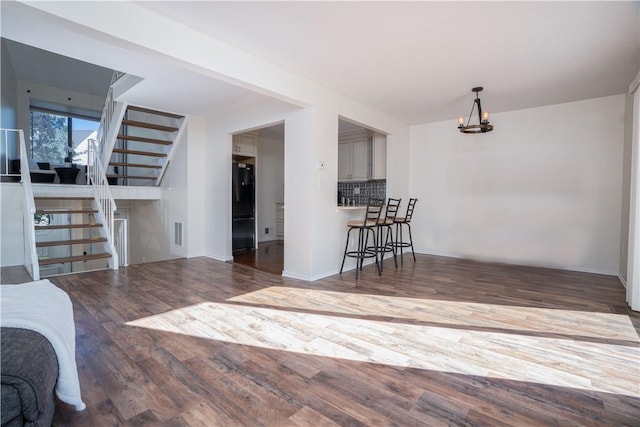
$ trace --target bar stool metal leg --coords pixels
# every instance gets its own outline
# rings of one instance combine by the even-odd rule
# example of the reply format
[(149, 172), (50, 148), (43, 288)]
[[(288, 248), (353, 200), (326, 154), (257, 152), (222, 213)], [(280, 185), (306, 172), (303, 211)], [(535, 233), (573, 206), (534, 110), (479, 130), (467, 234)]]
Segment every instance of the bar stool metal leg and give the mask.
[[(416, 260), (412, 237), (411, 226), (410, 224), (415, 207), (418, 199), (411, 198), (407, 206), (407, 211), (405, 217), (399, 217), (394, 220), (396, 227), (396, 239), (393, 244), (394, 248), (400, 252), (401, 267), (403, 264), (403, 249), (410, 247), (413, 255), (414, 263)], [(403, 228), (406, 224), (409, 234), (409, 241), (404, 241)]]
[[(356, 279), (358, 279), (359, 273), (363, 268), (365, 258), (374, 258), (379, 275), (380, 273), (380, 264), (378, 261), (378, 254), (377, 250), (372, 250), (369, 244), (370, 233), (373, 233), (374, 243), (376, 240), (376, 235), (374, 231), (378, 224), (384, 201), (376, 199), (370, 199), (366, 211), (364, 221), (351, 221), (347, 224), (349, 228), (347, 234), (344, 252), (340, 270), (340, 274), (342, 274), (346, 258), (351, 257), (356, 259), (355, 270), (356, 268)], [(355, 250), (349, 250), (349, 244), (351, 240), (351, 232), (357, 229), (358, 235), (357, 246)]]
[(380, 264), (380, 271), (384, 270), (383, 269), (384, 258), (387, 252), (392, 252), (394, 259), (394, 263), (397, 269), (397, 260), (392, 226), (395, 222), (401, 199), (389, 198), (386, 207), (384, 216), (378, 220), (376, 229), (378, 240), (377, 238), (375, 250), (381, 253)]

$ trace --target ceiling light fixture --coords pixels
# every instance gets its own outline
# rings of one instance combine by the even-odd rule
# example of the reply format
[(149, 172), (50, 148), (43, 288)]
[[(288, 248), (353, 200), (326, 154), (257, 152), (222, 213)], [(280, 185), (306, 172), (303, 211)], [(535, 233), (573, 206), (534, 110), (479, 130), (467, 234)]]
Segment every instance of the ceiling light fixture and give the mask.
[[(475, 87), (471, 90), (476, 94), (469, 117), (465, 126), (463, 117), (459, 117), (458, 120), (459, 125), (458, 128), (460, 132), (472, 134), (489, 132), (493, 130), (493, 125), (490, 124), (488, 120), (489, 116), (488, 112), (482, 112), (481, 103), (478, 93), (483, 90), (483, 87)], [(474, 109), (477, 106), (478, 113), (478, 124), (470, 124)]]

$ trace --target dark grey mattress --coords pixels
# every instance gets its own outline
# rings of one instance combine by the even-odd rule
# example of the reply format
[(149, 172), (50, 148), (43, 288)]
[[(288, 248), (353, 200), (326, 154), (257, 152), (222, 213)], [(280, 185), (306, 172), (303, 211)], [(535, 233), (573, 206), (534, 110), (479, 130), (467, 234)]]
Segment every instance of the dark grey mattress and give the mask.
[(1, 419), (2, 427), (9, 426), (51, 426), (55, 406), (54, 391), (58, 375), (58, 364), (54, 349), (48, 340), (39, 333), (25, 329), (1, 327), (0, 331), (1, 363)]

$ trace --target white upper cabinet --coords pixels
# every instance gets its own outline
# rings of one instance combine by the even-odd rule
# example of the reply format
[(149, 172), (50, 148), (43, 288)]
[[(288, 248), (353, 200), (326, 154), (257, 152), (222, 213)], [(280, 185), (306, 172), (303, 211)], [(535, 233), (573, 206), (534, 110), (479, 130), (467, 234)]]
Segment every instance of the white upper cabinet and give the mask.
[(363, 181), (375, 179), (386, 179), (386, 136), (363, 129), (361, 130), (340, 134), (339, 138), (338, 157), (338, 181)]
[(352, 142), (353, 156), (351, 179), (355, 181), (362, 181), (370, 179), (371, 159), (371, 142), (369, 138), (355, 141)]
[(387, 149), (387, 138), (385, 134), (374, 133), (373, 138), (373, 144), (372, 155), (373, 153), (372, 165), (373, 167), (371, 175), (371, 179), (377, 180), (382, 179), (386, 179), (386, 171)]
[(353, 155), (353, 147), (351, 143), (346, 143), (342, 142), (344, 143), (339, 143), (338, 150), (338, 181), (349, 181), (352, 173)]
[(248, 132), (241, 134), (233, 135), (233, 141), (232, 154), (253, 157), (255, 157), (257, 152), (257, 146), (258, 132)]

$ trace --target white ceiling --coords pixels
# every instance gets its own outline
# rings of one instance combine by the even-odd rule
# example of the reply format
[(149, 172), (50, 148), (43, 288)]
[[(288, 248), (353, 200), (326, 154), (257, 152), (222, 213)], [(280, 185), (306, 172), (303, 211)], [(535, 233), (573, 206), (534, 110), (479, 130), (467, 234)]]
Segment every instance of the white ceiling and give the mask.
[(10, 40), (2, 39), (2, 48), (6, 49), (15, 73), (22, 81), (32, 82), (67, 90), (104, 97), (107, 93), (111, 82), (113, 71), (99, 66), (60, 55)]
[[(348, 2), (284, 2), (150, 1), (137, 4), (294, 72), (409, 124), (449, 120), (469, 113), (473, 97), (471, 87), (482, 85), (483, 107), (494, 113), (624, 93), (640, 68), (640, 2)], [(267, 96), (222, 81), (200, 70), (187, 69), (180, 62), (112, 38), (90, 36), (90, 32), (67, 25), (64, 30), (56, 30), (25, 5), (2, 1), (2, 36), (77, 59), (144, 77), (144, 82), (126, 94), (129, 103), (185, 114), (211, 113), (267, 100)], [(41, 66), (36, 73), (50, 79), (46, 66)], [(17, 60), (16, 68), (27, 69), (22, 60)]]
[(472, 103), (471, 87), (484, 85), (483, 106), (493, 112), (506, 111), (624, 93), (640, 68), (640, 35), (639, 2), (270, 2), (163, 2), (140, 2), (145, 7), (274, 63), (411, 124), (451, 119), (468, 113)]

